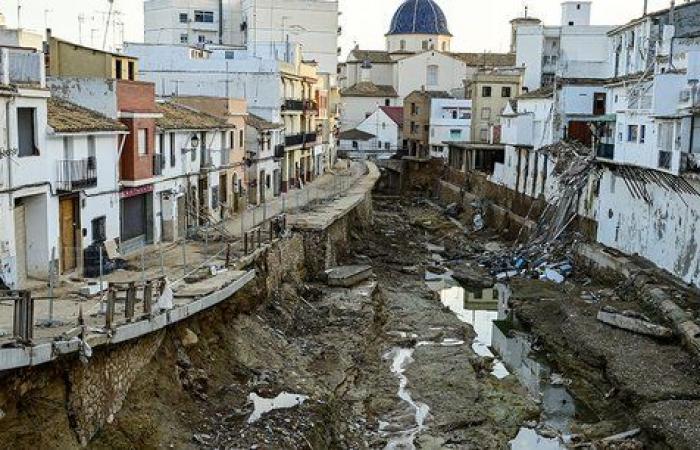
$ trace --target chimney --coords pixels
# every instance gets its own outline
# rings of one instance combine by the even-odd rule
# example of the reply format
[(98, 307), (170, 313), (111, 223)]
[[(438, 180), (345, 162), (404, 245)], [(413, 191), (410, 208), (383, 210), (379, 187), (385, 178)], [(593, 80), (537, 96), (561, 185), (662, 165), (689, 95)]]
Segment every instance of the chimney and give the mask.
[(648, 0), (644, 0), (643, 5), (643, 16), (646, 16), (648, 12)]

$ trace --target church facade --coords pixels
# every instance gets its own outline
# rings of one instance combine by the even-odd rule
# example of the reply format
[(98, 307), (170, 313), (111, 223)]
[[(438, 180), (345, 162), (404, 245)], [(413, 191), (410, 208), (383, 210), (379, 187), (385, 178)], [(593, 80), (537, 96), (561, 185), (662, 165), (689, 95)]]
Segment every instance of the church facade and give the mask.
[(397, 8), (385, 37), (385, 50), (364, 50), (357, 47), (350, 52), (345, 63), (340, 65), (339, 82), (341, 89), (341, 130), (348, 130), (355, 127), (380, 106), (402, 106), (405, 98), (412, 92), (421, 90), (446, 92), (456, 98), (465, 98), (465, 80), (470, 79), (480, 68), (513, 67), (515, 63), (515, 55), (511, 53), (458, 53), (452, 51), (452, 37), (445, 14), (435, 0), (406, 0)]

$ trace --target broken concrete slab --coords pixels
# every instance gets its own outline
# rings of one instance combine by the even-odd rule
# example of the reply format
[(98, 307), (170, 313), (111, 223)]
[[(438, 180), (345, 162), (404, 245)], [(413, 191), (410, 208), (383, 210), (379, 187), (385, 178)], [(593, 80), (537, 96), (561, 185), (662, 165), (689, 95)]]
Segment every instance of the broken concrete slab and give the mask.
[(633, 317), (608, 310), (602, 310), (597, 314), (597, 319), (605, 324), (639, 334), (660, 338), (669, 338), (673, 336), (673, 331), (666, 327), (649, 322), (645, 320)]
[(494, 286), (494, 282), (493, 278), (469, 267), (462, 266), (454, 269), (453, 270), (452, 278), (464, 287), (471, 288), (489, 288)]
[(334, 287), (351, 287), (367, 279), (373, 275), (372, 267), (367, 265), (355, 265), (351, 266), (341, 266), (330, 269), (326, 271), (327, 281), (327, 285)]

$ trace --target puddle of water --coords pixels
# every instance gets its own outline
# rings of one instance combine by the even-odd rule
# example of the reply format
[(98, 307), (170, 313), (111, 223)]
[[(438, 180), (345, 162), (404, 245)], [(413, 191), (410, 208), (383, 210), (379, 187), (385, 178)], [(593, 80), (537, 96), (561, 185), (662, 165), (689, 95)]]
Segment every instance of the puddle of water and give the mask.
[[(491, 350), (493, 322), (499, 319), (498, 304), (498, 296), (493, 296), (494, 288), (484, 289), (479, 296), (474, 293), (467, 295), (465, 290), (460, 286), (443, 289), (440, 293), (442, 303), (446, 306), (463, 322), (470, 324), (474, 329), (477, 335), (472, 345), (473, 350), (480, 356), (494, 358), (492, 374), (500, 379), (504, 378), (509, 375), (509, 371)], [(469, 303), (483, 309), (466, 309)]]
[(420, 402), (414, 402), (409, 391), (406, 388), (408, 383), (408, 379), (404, 374), (406, 367), (412, 360), (412, 355), (415, 349), (399, 348), (395, 348), (385, 356), (392, 359), (391, 370), (399, 380), (399, 388), (397, 393), (398, 397), (409, 405), (414, 410), (415, 426), (401, 432), (396, 436), (391, 438), (385, 448), (385, 450), (403, 449), (415, 449), (413, 442), (416, 435), (426, 428), (424, 424), (429, 412), (429, 406)]
[(547, 438), (539, 435), (534, 429), (522, 428), (516, 437), (509, 443), (511, 450), (563, 450), (567, 448), (562, 444), (558, 438)]
[(283, 392), (273, 399), (264, 398), (259, 396), (255, 393), (250, 393), (248, 399), (254, 403), (254, 409), (247, 421), (250, 425), (258, 420), (265, 414), (278, 409), (286, 409), (298, 406), (304, 403), (310, 397), (302, 395)]
[[(565, 435), (571, 431), (571, 426), (575, 416), (585, 412), (571, 395), (565, 383), (551, 381), (560, 379), (546, 362), (538, 360), (533, 354), (532, 345), (529, 335), (517, 332), (508, 333), (512, 325), (509, 321), (510, 311), (508, 301), (510, 297), (510, 290), (505, 284), (497, 284), (494, 288), (473, 292), (469, 292), (458, 286), (447, 287), (440, 291), (441, 300), (460, 320), (473, 326), (476, 336), (472, 347), (479, 356), (494, 358), (493, 375), (500, 379), (512, 373), (527, 390), (532, 397), (541, 403), (540, 423), (545, 426)], [(511, 449), (565, 449), (559, 438), (548, 438), (538, 435), (536, 430), (523, 428), (511, 444)]]

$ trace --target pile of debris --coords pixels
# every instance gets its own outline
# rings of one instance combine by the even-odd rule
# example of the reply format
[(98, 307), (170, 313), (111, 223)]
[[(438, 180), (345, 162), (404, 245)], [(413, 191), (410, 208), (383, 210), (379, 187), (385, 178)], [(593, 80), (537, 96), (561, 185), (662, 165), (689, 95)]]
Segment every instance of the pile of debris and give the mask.
[(573, 256), (570, 251), (570, 247), (551, 244), (538, 244), (529, 246), (523, 245), (497, 252), (486, 252), (477, 259), (480, 265), (488, 269), (493, 277), (499, 280), (503, 280), (515, 277), (525, 277), (535, 279), (546, 279), (560, 284), (573, 273)]

